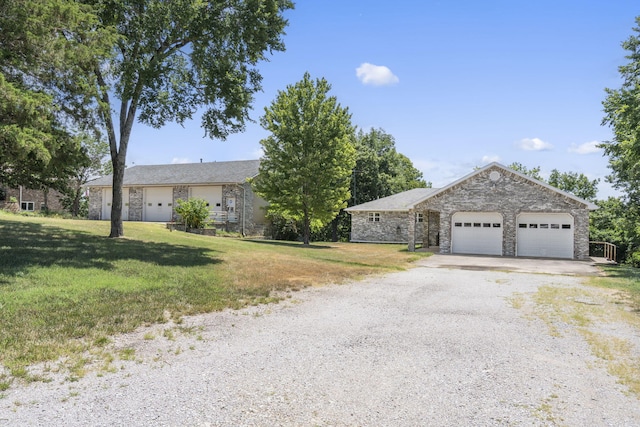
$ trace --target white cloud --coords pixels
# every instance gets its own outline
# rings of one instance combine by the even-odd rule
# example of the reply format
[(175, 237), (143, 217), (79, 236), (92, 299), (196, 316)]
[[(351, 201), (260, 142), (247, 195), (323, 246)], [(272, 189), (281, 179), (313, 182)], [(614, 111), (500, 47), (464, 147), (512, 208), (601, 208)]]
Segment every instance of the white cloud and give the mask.
[(554, 147), (549, 143), (545, 142), (538, 138), (524, 138), (515, 145), (522, 150), (529, 151), (547, 151), (552, 149)]
[(601, 149), (597, 146), (601, 142), (597, 141), (591, 141), (578, 145), (574, 143), (568, 148), (568, 152), (572, 153), (581, 154), (590, 154), (600, 152)]
[(482, 164), (487, 164), (495, 162), (500, 162), (500, 157), (496, 155), (486, 155), (482, 157)]
[(362, 63), (356, 70), (356, 75), (364, 85), (381, 86), (392, 85), (399, 82), (399, 78), (386, 66), (380, 66), (368, 63)]
[(171, 164), (181, 164), (190, 163), (190, 160), (187, 158), (180, 158), (174, 157), (171, 162)]

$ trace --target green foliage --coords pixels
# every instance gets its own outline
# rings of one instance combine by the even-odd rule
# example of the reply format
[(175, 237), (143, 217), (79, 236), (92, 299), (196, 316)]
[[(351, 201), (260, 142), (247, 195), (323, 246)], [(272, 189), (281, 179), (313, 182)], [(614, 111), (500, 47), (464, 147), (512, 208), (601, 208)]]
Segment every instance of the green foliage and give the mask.
[(529, 169), (524, 165), (518, 162), (514, 162), (507, 167), (528, 176), (543, 182), (546, 180), (540, 175), (541, 168), (539, 166)]
[(62, 191), (64, 196), (61, 201), (64, 208), (66, 209), (74, 216), (86, 217), (88, 214), (88, 208), (83, 209), (83, 205), (88, 204), (84, 195), (84, 187), (90, 180), (103, 175), (107, 175), (111, 173), (111, 164), (107, 158), (109, 151), (109, 146), (107, 142), (99, 139), (94, 136), (87, 133), (81, 133), (75, 136), (86, 157), (86, 162), (78, 165), (73, 169), (73, 176), (69, 178), (66, 185)]
[(422, 173), (414, 167), (411, 161), (405, 156), (396, 151), (394, 137), (383, 130), (371, 128), (367, 134), (361, 130), (357, 133), (356, 142), (357, 159), (353, 179), (353, 199), (350, 206), (367, 202), (415, 188), (431, 187), (423, 179)]
[(557, 188), (570, 193), (585, 200), (592, 201), (596, 201), (597, 191), (597, 186), (600, 180), (599, 179), (589, 180), (583, 173), (569, 172), (560, 172), (556, 169), (553, 169), (550, 175), (548, 182), (551, 185)]
[(583, 173), (569, 172), (561, 172), (556, 169), (552, 169), (549, 180), (545, 180), (540, 174), (541, 168), (540, 166), (529, 168), (518, 162), (515, 162), (508, 166), (509, 168), (540, 181), (545, 182), (552, 186), (588, 201), (595, 201), (597, 193), (597, 186), (600, 179), (590, 180)]
[(629, 263), (634, 267), (636, 268), (640, 268), (640, 251), (636, 251), (631, 254)]
[(210, 211), (208, 206), (206, 200), (199, 198), (189, 198), (188, 200), (178, 199), (176, 201), (176, 205), (175, 210), (185, 224), (187, 228), (204, 228), (205, 225), (210, 215)]
[(598, 209), (590, 213), (590, 241), (602, 241), (615, 244), (618, 248), (618, 258), (622, 261), (628, 260), (632, 253), (636, 251), (640, 248), (640, 214), (637, 207), (622, 198), (617, 198), (611, 197), (603, 201), (597, 201)]
[(355, 150), (353, 146), (354, 131), (347, 108), (342, 108), (335, 97), (328, 95), (331, 87), (325, 79), (312, 80), (308, 72), (296, 85), (288, 85), (285, 91), (279, 91), (276, 98), (261, 119), (261, 125), (272, 134), (261, 142), (264, 153), (260, 167), (260, 175), (253, 181), (257, 193), (270, 203), (269, 211), (284, 218), (302, 222), (303, 243), (309, 244), (311, 229), (318, 229), (333, 219), (341, 209), (345, 207), (350, 196), (349, 187), (352, 170), (355, 164)]
[(608, 179), (616, 188), (622, 190), (631, 202), (637, 206), (640, 202), (640, 142), (640, 75), (639, 71), (640, 67), (640, 17), (636, 17), (637, 26), (633, 28), (634, 34), (621, 44), (628, 54), (625, 58), (629, 61), (618, 69), (622, 79), (622, 86), (618, 89), (606, 89), (606, 98), (603, 102), (605, 116), (602, 123), (611, 126), (614, 134), (613, 140), (604, 142), (601, 146), (609, 157), (609, 166), (612, 172)]
[(225, 0), (210, 2), (199, 0), (82, 1), (62, 0), (17, 0), (0, 4), (0, 68), (10, 82), (19, 82), (33, 93), (42, 92), (54, 102), (38, 101), (38, 105), (59, 105), (62, 113), (80, 130), (101, 130), (109, 141), (114, 181), (110, 237), (122, 237), (122, 183), (131, 130), (136, 119), (153, 127), (160, 127), (172, 121), (182, 124), (202, 109), (202, 125), (208, 137), (225, 139), (231, 133), (243, 130), (254, 94), (261, 89), (261, 76), (256, 66), (271, 52), (285, 50), (281, 38), (288, 21), (281, 15), (294, 6), (290, 0), (265, 0), (247, 1)]

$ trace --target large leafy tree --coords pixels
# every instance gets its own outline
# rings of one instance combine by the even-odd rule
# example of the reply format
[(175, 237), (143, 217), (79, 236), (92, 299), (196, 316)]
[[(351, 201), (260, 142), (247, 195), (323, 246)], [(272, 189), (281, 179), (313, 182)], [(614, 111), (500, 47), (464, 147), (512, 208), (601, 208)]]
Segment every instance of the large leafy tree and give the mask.
[(615, 187), (623, 191), (631, 203), (638, 205), (640, 201), (640, 36), (640, 17), (636, 17), (637, 26), (633, 28), (634, 34), (622, 43), (622, 47), (629, 53), (626, 55), (627, 63), (619, 67), (619, 72), (622, 78), (622, 86), (618, 89), (606, 89), (606, 98), (603, 102), (605, 115), (603, 123), (611, 127), (614, 135), (612, 140), (602, 143), (601, 146), (609, 157), (609, 166), (612, 172), (608, 179)]
[[(372, 128), (365, 133), (361, 128), (357, 133), (355, 142), (356, 154), (356, 165), (353, 172), (351, 187), (352, 195), (348, 202), (348, 206), (352, 206), (415, 188), (430, 187), (431, 183), (425, 182), (422, 174), (413, 164), (410, 159), (396, 150), (394, 137), (381, 129)], [(317, 232), (314, 237), (324, 240), (348, 240), (351, 229), (351, 223), (349, 215), (342, 210), (329, 226)]]
[[(202, 125), (208, 137), (224, 139), (231, 133), (243, 130), (254, 93), (261, 89), (261, 76), (256, 67), (269, 52), (285, 50), (281, 37), (287, 22), (282, 15), (284, 11), (294, 6), (290, 0), (222, 0), (214, 1), (192, 0), (50, 0), (18, 0), (32, 9), (29, 20), (45, 20), (51, 12), (43, 4), (54, 3), (68, 11), (64, 16), (73, 24), (52, 32), (55, 36), (53, 47), (66, 46), (71, 53), (63, 57), (59, 67), (52, 65), (50, 74), (41, 73), (31, 76), (51, 90), (56, 102), (81, 112), (83, 121), (101, 128), (109, 143), (113, 174), (113, 195), (110, 238), (122, 236), (122, 186), (131, 131), (136, 120), (156, 128), (172, 121), (182, 124), (191, 118), (196, 111), (202, 110)], [(45, 37), (35, 37), (34, 45), (40, 42)]]
[[(33, 188), (61, 188), (73, 169), (87, 162), (79, 144), (74, 138), (71, 130), (80, 123), (88, 123), (83, 106), (86, 98), (70, 87), (84, 82), (76, 65), (83, 61), (80, 53), (94, 52), (97, 56), (101, 50), (97, 41), (103, 32), (94, 31), (89, 17), (78, 4), (60, 0), (16, 0), (0, 3), (0, 106), (0, 180), (9, 185), (22, 185)], [(75, 40), (66, 37), (70, 32), (86, 38), (82, 49), (76, 49), (79, 45)]]
[(586, 200), (595, 201), (597, 195), (599, 179), (589, 180), (587, 176), (582, 173), (570, 172), (561, 172), (556, 169), (553, 169), (548, 179), (548, 183), (553, 186), (567, 192)]
[(353, 180), (353, 193), (352, 206), (415, 188), (426, 187), (427, 183), (424, 180), (421, 172), (413, 166), (412, 162), (404, 155), (396, 151), (394, 137), (383, 130), (373, 128), (366, 132), (359, 130), (356, 139), (356, 147), (357, 157)]
[(302, 80), (280, 92), (261, 118), (261, 125), (272, 134), (261, 141), (264, 153), (260, 167), (260, 173), (254, 183), (256, 191), (270, 203), (270, 211), (284, 218), (301, 221), (304, 245), (309, 245), (311, 229), (320, 227), (332, 220), (348, 203), (350, 180), (355, 163), (354, 134), (350, 113), (338, 103), (336, 97), (328, 95), (332, 86), (323, 78), (314, 80), (306, 72)]

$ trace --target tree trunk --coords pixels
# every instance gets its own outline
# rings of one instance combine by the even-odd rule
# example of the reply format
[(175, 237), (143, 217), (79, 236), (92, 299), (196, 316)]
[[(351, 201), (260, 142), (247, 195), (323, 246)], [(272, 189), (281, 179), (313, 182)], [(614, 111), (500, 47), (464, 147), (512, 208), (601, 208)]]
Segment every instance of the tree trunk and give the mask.
[(305, 246), (309, 246), (310, 242), (310, 219), (308, 213), (304, 213), (303, 225), (303, 243)]
[(338, 240), (338, 216), (337, 216), (332, 220), (331, 224), (332, 232), (332, 242), (337, 242)]
[(82, 188), (77, 188), (74, 193), (74, 197), (71, 208), (71, 212), (73, 217), (77, 217), (79, 213), (80, 205), (80, 200), (82, 192)]
[(112, 195), (111, 222), (111, 229), (109, 237), (114, 238), (124, 236), (122, 217), (122, 189), (124, 174), (124, 165), (121, 166), (117, 160), (113, 162), (113, 172)]

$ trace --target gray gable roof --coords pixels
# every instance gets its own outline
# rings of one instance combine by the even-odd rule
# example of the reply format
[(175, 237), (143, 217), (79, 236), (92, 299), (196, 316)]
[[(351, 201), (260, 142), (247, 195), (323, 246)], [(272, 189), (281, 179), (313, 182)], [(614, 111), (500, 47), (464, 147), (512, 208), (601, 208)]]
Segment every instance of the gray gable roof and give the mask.
[(426, 199), (439, 190), (438, 188), (417, 188), (361, 204), (345, 209), (347, 212), (362, 211), (407, 211), (419, 202)]
[[(255, 177), (258, 173), (260, 160), (248, 160), (244, 161), (234, 161), (180, 164), (152, 165), (137, 165), (125, 169), (123, 186), (184, 185), (201, 185), (210, 184), (243, 183), (248, 178)], [(86, 186), (93, 187), (112, 187), (112, 175), (108, 175), (89, 182)]]
[(358, 205), (345, 209), (349, 212), (376, 211), (408, 211), (414, 208), (417, 204), (437, 195), (445, 192), (453, 188), (463, 182), (491, 168), (499, 168), (506, 172), (511, 173), (542, 187), (555, 192), (584, 205), (586, 209), (593, 210), (597, 209), (597, 205), (589, 201), (585, 200), (540, 181), (509, 168), (497, 162), (493, 162), (441, 188), (419, 189), (410, 190), (387, 197)]

